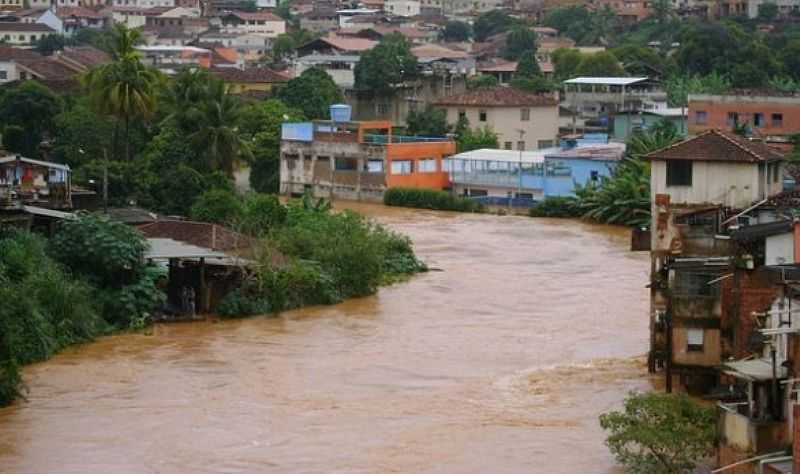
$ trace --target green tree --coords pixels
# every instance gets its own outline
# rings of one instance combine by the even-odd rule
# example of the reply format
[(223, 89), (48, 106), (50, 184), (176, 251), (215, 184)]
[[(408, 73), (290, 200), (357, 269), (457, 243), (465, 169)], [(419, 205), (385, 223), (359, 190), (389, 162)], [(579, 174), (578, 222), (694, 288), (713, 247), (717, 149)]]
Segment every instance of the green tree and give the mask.
[(409, 135), (437, 137), (444, 137), (450, 132), (450, 128), (447, 122), (447, 115), (445, 110), (435, 108), (430, 106), (425, 109), (420, 111), (411, 111), (406, 118), (406, 130)]
[(319, 68), (311, 68), (306, 70), (298, 77), (291, 80), (278, 91), (278, 96), (288, 107), (300, 110), (307, 119), (328, 119), (330, 105), (343, 102), (344, 98), (341, 91), (330, 76), (323, 70)]
[(442, 31), (442, 40), (449, 42), (464, 42), (469, 40), (472, 35), (472, 27), (467, 23), (453, 20), (446, 23), (444, 28)]
[(200, 109), (202, 104), (208, 99), (213, 79), (209, 73), (202, 69), (196, 69), (184, 68), (170, 81), (166, 87), (161, 88), (160, 103), (161, 112), (165, 115), (161, 122), (166, 123), (173, 121), (182, 131), (188, 132), (196, 129), (199, 123), (201, 114)]
[(467, 89), (490, 88), (499, 86), (499, 81), (495, 76), (487, 74), (479, 74), (469, 78), (467, 82)]
[(677, 395), (654, 393), (638, 394), (633, 392), (625, 399), (623, 411), (613, 411), (600, 416), (600, 424), (609, 434), (606, 443), (620, 464), (632, 473), (665, 474), (686, 473), (693, 472), (698, 461), (707, 456), (714, 450), (716, 414), (713, 408), (701, 407), (684, 394)]
[(510, 30), (506, 37), (506, 43), (502, 53), (504, 58), (508, 60), (517, 60), (526, 54), (531, 52), (535, 55), (537, 48), (536, 33), (522, 25), (517, 25)]
[(587, 8), (583, 6), (570, 6), (550, 9), (544, 19), (544, 25), (558, 30), (564, 35), (574, 40), (580, 44), (586, 44), (586, 40), (593, 28), (591, 18), (591, 14)]
[(519, 59), (515, 73), (515, 78), (524, 78), (531, 79), (541, 77), (542, 73), (536, 56), (536, 49), (525, 51)]
[(241, 219), (243, 212), (243, 204), (241, 199), (234, 193), (229, 191), (216, 189), (202, 194), (191, 207), (191, 217), (195, 220), (205, 222), (211, 222), (226, 225), (233, 225)]
[(66, 39), (63, 35), (49, 34), (42, 37), (34, 43), (34, 50), (39, 53), (46, 56), (52, 55), (54, 52), (63, 50), (68, 43)]
[(560, 48), (552, 53), (552, 60), (554, 67), (554, 74), (558, 80), (566, 80), (577, 76), (577, 72), (583, 57), (582, 53), (576, 49)]
[(577, 69), (576, 74), (580, 76), (599, 77), (615, 77), (624, 75), (624, 71), (617, 58), (611, 52), (605, 51), (584, 55)]
[(130, 144), (130, 130), (131, 120), (150, 118), (155, 113), (157, 91), (161, 81), (161, 77), (157, 70), (145, 66), (140, 59), (140, 55), (135, 49), (135, 45), (142, 41), (141, 33), (137, 30), (131, 30), (121, 25), (117, 25), (114, 30), (112, 55), (113, 61), (96, 67), (85, 73), (82, 79), (94, 106), (99, 113), (113, 117), (121, 121), (124, 126), (125, 158), (129, 161), (131, 157)]
[(250, 138), (252, 145), (253, 158), (250, 175), (250, 186), (259, 193), (279, 193), (280, 177), (280, 151), (281, 127), (283, 122), (299, 122), (305, 119), (301, 111), (289, 107), (281, 101), (276, 99), (266, 101), (250, 105), (243, 111), (240, 128), (243, 133)]
[(44, 138), (53, 135), (54, 129), (54, 117), (60, 113), (62, 108), (62, 100), (42, 84), (34, 81), (25, 81), (6, 91), (0, 98), (0, 122), (4, 129), (2, 133), (14, 136), (10, 143), (4, 137), (4, 144), (9, 147), (8, 151), (35, 158), (39, 156), (39, 146)]
[(780, 59), (786, 72), (789, 75), (796, 80), (800, 80), (800, 38), (789, 41), (781, 50)]
[(777, 18), (779, 13), (779, 9), (778, 5), (772, 2), (766, 2), (768, 3), (763, 3), (758, 6), (758, 20), (765, 22), (773, 22)]
[(252, 155), (249, 145), (240, 134), (237, 126), (240, 120), (241, 112), (241, 102), (237, 97), (228, 93), (226, 85), (221, 81), (213, 80), (210, 86), (208, 99), (200, 105), (199, 116), (199, 127), (188, 137), (194, 148), (201, 157), (209, 170), (219, 170), (232, 177), (237, 164), (243, 161), (249, 161)]
[(652, 3), (653, 18), (660, 24), (665, 24), (672, 14), (671, 4), (669, 0), (654, 0)]
[(355, 88), (360, 90), (369, 91), (381, 96), (393, 95), (395, 87), (408, 80), (414, 79), (417, 75), (417, 59), (411, 52), (410, 42), (403, 36), (395, 33), (385, 36), (380, 43), (371, 50), (363, 53), (354, 71), (355, 79)]
[(492, 10), (480, 15), (475, 22), (473, 28), (475, 40), (481, 42), (492, 36), (507, 31), (516, 22), (509, 14), (501, 10)]
[(97, 115), (86, 97), (81, 97), (67, 103), (67, 107), (53, 118), (54, 124), (54, 132), (52, 154), (54, 161), (69, 164), (74, 170), (91, 160), (103, 157), (104, 151), (109, 149), (111, 145), (111, 136), (113, 132), (113, 125), (104, 117)]
[(241, 216), (237, 224), (237, 228), (246, 234), (258, 237), (266, 235), (271, 231), (285, 224), (287, 217), (287, 208), (281, 204), (277, 196), (273, 194), (260, 194), (254, 193), (246, 196), (242, 208)]
[(473, 129), (467, 128), (463, 129), (462, 133), (458, 136), (457, 145), (458, 151), (459, 153), (478, 149), (487, 148), (495, 149), (499, 147), (498, 136), (489, 126)]

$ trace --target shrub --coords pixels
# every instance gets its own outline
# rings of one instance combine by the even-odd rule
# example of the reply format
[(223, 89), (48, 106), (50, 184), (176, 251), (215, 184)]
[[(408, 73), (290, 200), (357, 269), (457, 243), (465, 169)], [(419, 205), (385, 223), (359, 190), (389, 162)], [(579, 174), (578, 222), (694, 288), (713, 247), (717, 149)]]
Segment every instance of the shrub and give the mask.
[(578, 205), (577, 199), (570, 197), (550, 197), (534, 205), (529, 211), (530, 217), (560, 217), (564, 218), (581, 217), (582, 212)]
[(214, 189), (203, 193), (191, 207), (190, 214), (193, 220), (223, 224), (231, 224), (237, 221), (241, 218), (243, 211), (243, 207), (241, 199), (235, 193), (228, 190), (220, 189)]
[(264, 235), (273, 229), (284, 224), (286, 219), (287, 213), (286, 207), (281, 204), (276, 195), (260, 194), (250, 194), (245, 199), (240, 224), (241, 231), (250, 235), (257, 236)]
[(269, 304), (266, 299), (248, 295), (244, 293), (242, 289), (236, 289), (226, 295), (217, 307), (217, 313), (221, 316), (227, 318), (236, 318), (269, 313), (271, 309)]
[(384, 194), (384, 204), (391, 206), (410, 207), (437, 210), (443, 210), (467, 212), (482, 212), (484, 209), (483, 205), (476, 201), (466, 198), (455, 196), (448, 192), (422, 188), (407, 188), (397, 187), (386, 190)]

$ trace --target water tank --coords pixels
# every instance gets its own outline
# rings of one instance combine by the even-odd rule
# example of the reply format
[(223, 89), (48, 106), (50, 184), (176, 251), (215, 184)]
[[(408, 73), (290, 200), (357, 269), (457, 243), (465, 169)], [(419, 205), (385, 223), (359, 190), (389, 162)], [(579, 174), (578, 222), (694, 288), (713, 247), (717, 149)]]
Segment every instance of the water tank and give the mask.
[(330, 106), (330, 112), (331, 120), (335, 122), (351, 122), (352, 110), (351, 106), (344, 104), (335, 104)]

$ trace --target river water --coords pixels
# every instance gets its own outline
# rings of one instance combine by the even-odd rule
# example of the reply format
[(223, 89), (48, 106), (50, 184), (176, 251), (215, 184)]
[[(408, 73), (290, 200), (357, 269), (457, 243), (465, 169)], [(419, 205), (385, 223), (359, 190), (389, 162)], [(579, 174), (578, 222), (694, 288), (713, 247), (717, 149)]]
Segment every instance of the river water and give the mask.
[(360, 205), (357, 209), (412, 237), (418, 254), (436, 270), (380, 291), (377, 296), (289, 312), (280, 317), (156, 326), (150, 333), (118, 335), (66, 351), (51, 360), (25, 369), (29, 400), (0, 410), (0, 473), (608, 473), (616, 471), (596, 419), (599, 413), (618, 406), (627, 391), (650, 388), (643, 356), (647, 349), (647, 254), (628, 252), (627, 230), (569, 221), (441, 213)]

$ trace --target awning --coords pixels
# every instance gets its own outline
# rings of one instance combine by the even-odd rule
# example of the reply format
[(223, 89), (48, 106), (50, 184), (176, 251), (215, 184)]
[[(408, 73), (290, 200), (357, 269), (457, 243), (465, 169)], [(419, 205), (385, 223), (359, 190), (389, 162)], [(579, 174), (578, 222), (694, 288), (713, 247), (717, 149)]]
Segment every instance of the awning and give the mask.
[(33, 206), (24, 205), (23, 210), (29, 214), (60, 219), (73, 219), (75, 218), (74, 214), (50, 209)]
[[(749, 381), (764, 381), (771, 380), (773, 376), (771, 360), (761, 359), (744, 360), (727, 363), (723, 365), (723, 372), (737, 378)], [(779, 364), (776, 367), (776, 374), (779, 379), (787, 378), (788, 374), (787, 368)]]

